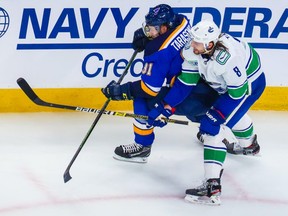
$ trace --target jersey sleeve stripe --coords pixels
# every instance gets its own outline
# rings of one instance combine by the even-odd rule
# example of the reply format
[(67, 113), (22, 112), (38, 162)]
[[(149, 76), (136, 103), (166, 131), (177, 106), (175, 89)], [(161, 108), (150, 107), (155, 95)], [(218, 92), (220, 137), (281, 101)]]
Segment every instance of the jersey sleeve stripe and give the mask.
[(154, 88), (148, 85), (141, 80), (141, 89), (146, 93), (151, 96), (155, 97), (157, 95), (161, 88), (155, 88), (154, 86)]
[(183, 69), (181, 74), (180, 74), (178, 78), (180, 82), (181, 82), (186, 85), (192, 86), (196, 86), (196, 85), (198, 82), (200, 78), (200, 74), (199, 74), (198, 70), (185, 70)]

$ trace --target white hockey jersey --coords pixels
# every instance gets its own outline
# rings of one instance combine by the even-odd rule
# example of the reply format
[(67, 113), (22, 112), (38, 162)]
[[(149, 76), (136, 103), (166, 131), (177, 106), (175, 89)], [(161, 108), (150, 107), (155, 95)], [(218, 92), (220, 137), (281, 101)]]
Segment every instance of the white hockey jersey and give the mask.
[(193, 53), (193, 48), (183, 49), (182, 54), (185, 60), (182, 66), (182, 73), (179, 77), (179, 80), (187, 85), (196, 85), (200, 77), (200, 76), (213, 88), (220, 94), (228, 93), (230, 97), (237, 100), (244, 96), (246, 94), (250, 94), (249, 86), (262, 72), (260, 69), (260, 60), (256, 51), (247, 43), (239, 40), (227, 34), (223, 34), (220, 40), (227, 49), (228, 50), (216, 50), (211, 58), (206, 58), (205, 55), (197, 55)]

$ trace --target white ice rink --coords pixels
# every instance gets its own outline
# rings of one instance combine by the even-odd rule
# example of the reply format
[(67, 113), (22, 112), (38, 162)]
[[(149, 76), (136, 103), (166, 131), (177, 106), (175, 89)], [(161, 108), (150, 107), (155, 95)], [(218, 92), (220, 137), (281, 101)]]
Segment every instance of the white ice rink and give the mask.
[(0, 114), (0, 216), (141, 216), (229, 216), (248, 216), (252, 215), (267, 216), (288, 216), (288, 208), (288, 112), (256, 111), (251, 111), (250, 114), (254, 121), (261, 148), (261, 156), (255, 157), (228, 155), (226, 159), (224, 173), (222, 179), (222, 205), (217, 207), (191, 204), (184, 201), (185, 190), (199, 185), (204, 171), (202, 161), (203, 147), (196, 141), (197, 124), (187, 126), (172, 124), (156, 131), (157, 135), (148, 164), (135, 164), (117, 161), (112, 158), (114, 149), (117, 145), (131, 143), (133, 139), (131, 118), (114, 117), (103, 115), (71, 168), (70, 173), (72, 178), (66, 185), (63, 180), (63, 173), (86, 134), (95, 118), (96, 114), (78, 113), (74, 112), (64, 113), (44, 113)]

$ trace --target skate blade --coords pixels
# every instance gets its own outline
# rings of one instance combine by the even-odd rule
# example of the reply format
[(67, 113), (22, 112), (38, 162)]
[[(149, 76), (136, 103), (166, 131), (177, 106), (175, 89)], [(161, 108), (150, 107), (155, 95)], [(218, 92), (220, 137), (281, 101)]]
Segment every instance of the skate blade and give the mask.
[(134, 163), (147, 163), (148, 159), (148, 157), (141, 157), (129, 158), (125, 158), (115, 154), (114, 156), (113, 154), (113, 158), (117, 160), (122, 161)]
[(245, 155), (243, 151), (236, 151), (232, 152), (232, 151), (229, 152), (227, 151), (228, 154), (239, 156), (243, 156), (248, 157), (246, 156), (251, 157), (261, 157), (261, 155), (260, 151), (259, 151), (255, 153), (247, 153), (249, 154), (246, 153)]
[(201, 197), (189, 195), (186, 195), (184, 199), (185, 199), (185, 201), (192, 203), (206, 205), (217, 206), (221, 205), (221, 201), (219, 196), (209, 197)]
[(234, 154), (238, 156), (251, 157), (261, 157), (261, 153), (259, 152), (251, 154)]

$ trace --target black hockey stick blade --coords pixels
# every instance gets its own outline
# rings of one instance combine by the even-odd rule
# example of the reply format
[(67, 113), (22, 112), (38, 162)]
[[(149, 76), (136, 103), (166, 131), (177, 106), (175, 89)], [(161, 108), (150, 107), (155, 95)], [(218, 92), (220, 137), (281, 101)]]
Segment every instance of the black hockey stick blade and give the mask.
[(66, 169), (63, 176), (64, 182), (65, 183), (72, 179), (72, 178), (69, 172), (69, 169)]
[(29, 97), (29, 99), (39, 106), (43, 106), (57, 108), (71, 110), (75, 110), (79, 108), (77, 107), (67, 105), (63, 105), (59, 104), (51, 103), (44, 101), (37, 96), (36, 94), (24, 78), (18, 78), (17, 81), (17, 83), (25, 94)]
[(37, 101), (38, 97), (29, 85), (25, 79), (21, 77), (22, 78), (18, 78), (17, 81), (17, 83), (20, 87), (30, 99), (32, 101), (37, 104), (38, 104)]

